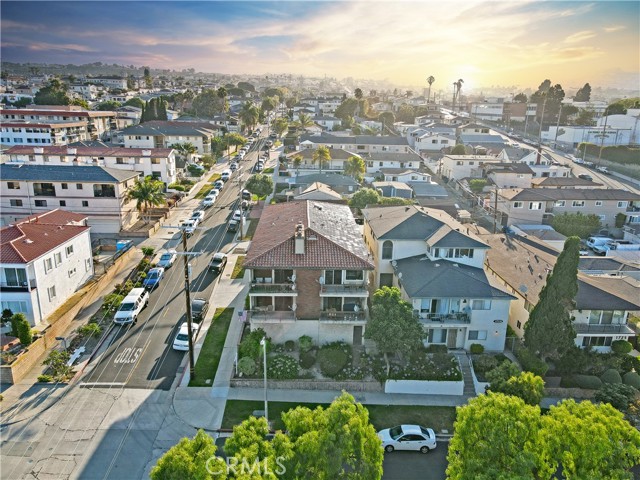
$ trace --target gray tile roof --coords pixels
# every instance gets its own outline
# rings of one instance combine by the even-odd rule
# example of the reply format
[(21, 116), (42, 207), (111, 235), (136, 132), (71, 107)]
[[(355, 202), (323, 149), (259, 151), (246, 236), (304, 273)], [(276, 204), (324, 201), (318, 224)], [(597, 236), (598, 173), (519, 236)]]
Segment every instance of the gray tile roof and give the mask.
[(625, 190), (617, 189), (588, 189), (584, 188), (574, 189), (567, 188), (563, 189), (551, 188), (531, 188), (527, 189), (522, 189), (509, 199), (513, 201), (545, 201), (568, 200), (630, 200), (628, 201), (640, 200), (640, 195)]
[[(361, 155), (341, 149), (331, 148), (329, 150), (331, 160), (332, 159), (341, 159), (345, 160), (350, 158), (354, 156), (361, 157)], [(293, 160), (296, 156), (300, 156), (304, 159), (309, 160), (313, 158), (313, 155), (316, 150), (314, 149), (308, 148), (297, 151), (292, 152), (286, 155), (288, 159)]]
[(359, 183), (357, 182), (351, 177), (339, 174), (327, 173), (313, 173), (315, 174), (302, 175), (295, 177), (295, 185), (302, 185), (300, 184), (308, 185), (317, 182), (323, 183), (331, 187), (340, 186), (359, 186)]
[(33, 181), (56, 182), (72, 182), (119, 183), (129, 179), (140, 177), (138, 172), (108, 168), (97, 166), (44, 165), (14, 164), (0, 164), (0, 178), (4, 181)]
[(579, 260), (578, 269), (582, 271), (614, 271), (618, 272), (631, 271), (640, 271), (640, 267), (638, 267), (621, 262), (617, 259), (606, 257), (599, 257), (581, 257)]
[(411, 162), (422, 162), (422, 158), (418, 155), (414, 153), (407, 153), (385, 152), (378, 153), (370, 152), (372, 153), (363, 154), (363, 158), (366, 160), (379, 161), (388, 161)]
[(498, 144), (503, 143), (503, 145), (505, 141), (500, 135), (482, 134), (461, 134), (459, 137), (463, 143), (468, 144), (476, 144), (493, 143)]
[(525, 163), (496, 163), (494, 164), (485, 164), (481, 167), (488, 173), (504, 173), (527, 174), (533, 174), (533, 170)]
[(446, 189), (440, 185), (436, 183), (420, 182), (407, 182), (411, 187), (414, 191), (414, 194), (418, 197), (448, 197), (448, 193)]
[(635, 285), (629, 282), (629, 279), (617, 277), (611, 277), (581, 276), (578, 281), (578, 293), (576, 297), (576, 308), (590, 310), (622, 310), (635, 311), (640, 310), (640, 289), (637, 283)]
[(367, 135), (345, 136), (334, 135), (324, 132), (320, 135), (305, 134), (300, 137), (300, 142), (307, 141), (318, 144), (326, 144), (343, 145), (347, 144), (366, 145), (404, 145), (408, 146), (408, 142), (406, 138), (402, 136), (383, 136)]
[(483, 269), (472, 267), (443, 260), (432, 261), (427, 256), (419, 255), (395, 261), (394, 270), (399, 277), (402, 285), (407, 294), (412, 298), (462, 297), (472, 299), (507, 299), (516, 298), (503, 291), (491, 285)]
[(506, 155), (509, 160), (516, 161), (520, 160), (536, 151), (531, 149), (526, 148), (508, 147), (504, 147), (502, 153)]

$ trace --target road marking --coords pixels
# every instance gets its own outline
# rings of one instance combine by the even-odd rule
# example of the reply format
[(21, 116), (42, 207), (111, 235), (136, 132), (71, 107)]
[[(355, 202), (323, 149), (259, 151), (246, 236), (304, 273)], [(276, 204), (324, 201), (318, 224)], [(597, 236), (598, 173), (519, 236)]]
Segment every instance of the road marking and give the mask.
[(114, 364), (121, 364), (119, 363), (128, 364), (135, 363), (138, 359), (142, 351), (141, 347), (134, 348), (130, 347), (126, 347), (122, 352), (118, 354), (114, 360)]
[(123, 382), (82, 382), (78, 385), (81, 387), (104, 387), (119, 386), (123, 386), (126, 384)]

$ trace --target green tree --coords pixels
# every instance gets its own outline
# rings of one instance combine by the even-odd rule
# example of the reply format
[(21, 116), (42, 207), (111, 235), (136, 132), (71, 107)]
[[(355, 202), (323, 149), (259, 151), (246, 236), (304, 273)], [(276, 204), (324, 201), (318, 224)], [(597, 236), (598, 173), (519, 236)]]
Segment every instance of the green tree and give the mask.
[(31, 330), (31, 326), (24, 316), (17, 322), (17, 331), (20, 342), (25, 347), (29, 345), (33, 342), (33, 336)]
[(303, 161), (303, 157), (300, 155), (295, 155), (293, 159), (293, 164), (294, 168), (299, 169)]
[(514, 102), (521, 103), (527, 103), (528, 99), (527, 95), (523, 93), (518, 93), (520, 94), (515, 95), (513, 99)]
[(315, 124), (313, 120), (308, 114), (304, 113), (300, 113), (298, 117), (297, 124), (300, 128), (305, 129)]
[(552, 478), (560, 466), (566, 479), (633, 479), (633, 474), (628, 470), (640, 462), (640, 433), (625, 420), (623, 414), (608, 404), (594, 404), (588, 401), (577, 403), (571, 399), (550, 408), (549, 412), (541, 418), (542, 426), (540, 441), (542, 465), (539, 471), (540, 478)]
[(72, 99), (71, 100), (70, 105), (80, 106), (86, 110), (87, 110), (91, 109), (87, 101), (81, 98), (74, 98)]
[(573, 236), (568, 238), (565, 242), (564, 248), (558, 257), (552, 273), (548, 277), (537, 302), (530, 314), (529, 319), (525, 326), (524, 338), (526, 347), (544, 359), (548, 357), (555, 359), (559, 358), (573, 346), (576, 333), (569, 313), (574, 307), (578, 287), (577, 282), (577, 272), (580, 241), (578, 237)]
[(139, 108), (143, 108), (144, 106), (144, 101), (138, 97), (134, 97), (126, 101), (123, 105), (126, 106), (131, 106)]
[(363, 178), (365, 171), (365, 165), (364, 160), (360, 157), (355, 155), (348, 158), (344, 163), (344, 174), (350, 176), (356, 180), (356, 181), (361, 182)]
[(279, 103), (283, 101), (288, 97), (288, 89), (285, 87), (272, 87), (266, 89), (263, 93), (263, 97), (277, 97)]
[(288, 130), (288, 126), (289, 126), (288, 120), (284, 117), (278, 117), (272, 124), (272, 128), (274, 132), (278, 134), (278, 136), (280, 136), (285, 132)]
[(539, 462), (537, 441), (540, 427), (540, 407), (527, 405), (521, 398), (492, 392), (470, 399), (467, 405), (457, 408), (456, 421), (454, 425), (454, 434), (449, 444), (448, 455), (447, 480), (532, 480), (536, 478), (533, 473)]
[(248, 82), (240, 81), (237, 85), (238, 87), (246, 91), (253, 92), (257, 91), (256, 90), (254, 85)]
[(222, 100), (222, 108), (223, 112), (227, 112), (229, 109), (229, 105), (226, 99), (227, 95), (228, 97), (228, 92), (225, 87), (222, 86), (218, 88), (216, 92), (218, 97)]
[(586, 83), (583, 87), (578, 90), (573, 98), (574, 101), (579, 102), (588, 102), (590, 101), (591, 91), (591, 87), (589, 83)]
[(148, 176), (141, 181), (137, 179), (135, 184), (127, 193), (127, 200), (136, 200), (136, 207), (147, 224), (149, 220), (147, 216), (145, 218), (145, 214), (151, 206), (158, 206), (166, 204), (165, 194), (163, 193), (164, 187), (163, 183)]
[(148, 67), (144, 67), (144, 74), (143, 76), (146, 88), (149, 89), (153, 88), (153, 80), (150, 73), (150, 68)]
[(15, 337), (19, 337), (19, 326), (23, 321), (27, 321), (25, 315), (22, 313), (17, 313), (11, 315), (9, 319), (11, 326), (11, 336)]
[(43, 361), (43, 365), (48, 366), (52, 376), (58, 381), (64, 381), (70, 376), (73, 370), (71, 366), (68, 363), (70, 359), (70, 353), (67, 351), (52, 350), (49, 354), (47, 358)]
[(637, 396), (637, 391), (633, 386), (625, 384), (604, 383), (602, 387), (597, 391), (594, 399), (599, 402), (608, 403), (621, 412), (626, 412), (633, 403)]
[(224, 138), (228, 146), (236, 146), (236, 151), (238, 146), (243, 146), (247, 141), (246, 137), (238, 133), (234, 132), (225, 135)]
[(383, 126), (382, 133), (384, 136), (386, 128), (393, 129), (393, 125), (395, 122), (395, 115), (392, 113), (394, 112), (386, 111), (381, 113), (378, 117), (378, 121), (382, 122)]
[(312, 164), (318, 163), (320, 174), (323, 168), (327, 168), (329, 166), (331, 159), (330, 151), (328, 147), (322, 145), (315, 149), (313, 153), (312, 160)]
[(605, 111), (609, 115), (622, 114), (626, 114), (628, 109), (635, 109), (640, 108), (640, 97), (634, 97), (636, 98), (631, 98), (619, 100), (608, 105)]
[(259, 197), (264, 197), (272, 193), (274, 186), (273, 181), (270, 175), (257, 174), (250, 177), (246, 184), (245, 189)]
[(312, 478), (316, 480), (350, 479), (355, 480), (376, 480), (382, 477), (383, 448), (373, 426), (370, 422), (367, 409), (344, 391), (341, 396), (337, 398), (325, 409), (318, 407), (314, 410), (304, 407), (298, 407), (282, 415), (286, 430), (293, 445), (294, 455), (287, 465), (287, 478)]
[[(487, 185), (487, 181), (484, 179), (473, 179), (469, 181), (469, 185), (470, 189), (473, 193), (478, 194), (482, 192), (484, 187)], [(457, 148), (458, 146), (454, 147)]]
[(227, 98), (219, 96), (219, 90), (209, 89), (205, 89), (192, 100), (191, 105), (191, 110), (196, 116), (208, 118), (224, 112)]
[(378, 204), (380, 200), (380, 196), (376, 190), (369, 188), (363, 188), (354, 193), (349, 201), (349, 206), (361, 210), (368, 206), (372, 206)]
[(151, 470), (150, 475), (151, 480), (171, 480), (184, 479), (203, 480), (224, 479), (228, 478), (226, 465), (223, 459), (215, 456), (217, 448), (212, 437), (200, 429), (193, 439), (184, 438), (165, 453)]
[(259, 111), (257, 107), (251, 102), (246, 102), (244, 103), (239, 114), (239, 117), (242, 123), (244, 129), (252, 130), (254, 126), (258, 123), (259, 115)]
[(336, 110), (334, 115), (342, 120), (344, 124), (350, 124), (351, 120), (350, 119), (355, 115), (357, 110), (359, 106), (359, 101), (355, 98), (347, 98), (338, 106)]
[(388, 354), (392, 353), (402, 356), (407, 352), (411, 352), (420, 348), (425, 337), (425, 332), (418, 320), (413, 314), (413, 308), (409, 302), (402, 300), (400, 290), (395, 287), (382, 287), (375, 292), (372, 299), (371, 318), (365, 332), (365, 337), (375, 341), (378, 349), (383, 352), (387, 368), (387, 375), (389, 374), (390, 366)]
[(179, 143), (173, 144), (169, 147), (179, 152), (178, 153), (185, 161), (189, 161), (191, 158), (191, 156), (197, 152), (197, 148), (193, 144), (189, 142)]
[(102, 111), (113, 111), (120, 107), (121, 103), (116, 101), (110, 100), (112, 101), (107, 101), (99, 103), (95, 108), (95, 110)]
[(38, 105), (67, 105), (71, 104), (71, 98), (69, 97), (66, 84), (63, 84), (60, 80), (53, 78), (55, 79), (50, 80), (48, 84), (40, 89), (36, 94), (34, 98), (34, 103)]
[[(491, 384), (490, 389), (492, 391), (514, 396), (521, 398), (527, 405), (539, 405), (544, 395), (544, 380), (540, 377), (530, 372), (521, 372), (512, 376), (505, 381), (495, 385)], [(501, 364), (511, 363), (506, 361)]]
[(582, 238), (586, 238), (601, 229), (601, 223), (599, 217), (593, 214), (585, 215), (580, 213), (572, 214), (565, 213), (554, 216), (552, 222), (552, 227), (560, 233), (566, 236), (576, 236)]
[(431, 95), (431, 91), (432, 85), (435, 81), (435, 77), (434, 76), (430, 76), (427, 78), (427, 82), (429, 86), (429, 89), (427, 99), (427, 103), (430, 103)]
[(265, 97), (262, 102), (261, 107), (263, 111), (268, 112), (269, 112), (275, 109), (279, 103), (277, 98), (275, 97)]
[(454, 146), (451, 152), (452, 155), (466, 155), (466, 149), (464, 144), (458, 144)]
[[(575, 120), (575, 125), (588, 126), (593, 126), (596, 124), (595, 117), (596, 113), (594, 109), (579, 109), (577, 118)], [(564, 108), (563, 111), (564, 113)]]

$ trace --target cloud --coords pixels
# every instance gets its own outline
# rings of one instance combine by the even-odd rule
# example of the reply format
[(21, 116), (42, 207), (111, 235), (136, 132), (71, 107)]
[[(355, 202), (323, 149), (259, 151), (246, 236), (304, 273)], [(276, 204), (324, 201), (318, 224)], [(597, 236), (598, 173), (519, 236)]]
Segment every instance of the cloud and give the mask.
[(565, 43), (579, 43), (594, 37), (596, 34), (592, 31), (586, 30), (584, 31), (580, 31), (568, 36), (564, 40)]
[(33, 42), (27, 45), (26, 44), (27, 49), (34, 51), (64, 51), (87, 52), (98, 52), (98, 50), (92, 48), (85, 45), (73, 44), (60, 44), (41, 42)]
[(605, 32), (610, 33), (616, 32), (618, 31), (625, 30), (627, 27), (623, 25), (612, 25), (614, 26), (604, 27), (603, 29)]

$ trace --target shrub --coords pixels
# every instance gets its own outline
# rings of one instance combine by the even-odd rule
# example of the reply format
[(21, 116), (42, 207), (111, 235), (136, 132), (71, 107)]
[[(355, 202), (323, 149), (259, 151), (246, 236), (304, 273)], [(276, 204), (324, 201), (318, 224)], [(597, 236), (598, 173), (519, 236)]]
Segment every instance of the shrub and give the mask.
[(31, 344), (33, 340), (33, 336), (30, 324), (22, 314), (16, 314), (18, 315), (22, 315), (22, 317), (19, 321), (17, 326), (18, 332), (18, 337), (22, 345), (27, 346)]
[(72, 367), (66, 364), (70, 358), (70, 352), (64, 351), (52, 350), (42, 364), (48, 366), (54, 379), (59, 380), (64, 380), (68, 378), (73, 371)]
[[(520, 372), (519, 374), (512, 376), (502, 383), (499, 389), (494, 388), (494, 384), (491, 384), (490, 390), (503, 393), (507, 395), (517, 396), (529, 405), (539, 405), (544, 395), (544, 382), (542, 378), (529, 372)], [(507, 364), (504, 361), (502, 365)]]
[(253, 375), (256, 370), (256, 363), (252, 358), (248, 357), (242, 357), (238, 362), (238, 369), (243, 375), (248, 376)]
[(599, 389), (602, 385), (602, 381), (598, 377), (591, 375), (575, 375), (574, 378), (577, 384), (580, 388), (587, 389)]
[(289, 352), (293, 352), (295, 349), (295, 342), (292, 340), (287, 340), (284, 345), (286, 351)]
[(89, 337), (98, 336), (102, 333), (102, 328), (96, 323), (91, 323), (91, 322), (87, 324), (78, 328), (77, 333), (83, 336)]
[(16, 313), (11, 316), (9, 320), (10, 320), (11, 324), (11, 336), (15, 337), (19, 337), (19, 326), (22, 322), (27, 321), (25, 315), (21, 313)]
[(511, 362), (502, 362), (501, 364), (486, 373), (486, 378), (491, 384), (490, 388), (493, 390), (497, 385), (505, 382), (511, 377), (519, 375), (521, 372), (517, 365)]
[(4, 323), (10, 321), (10, 320), (13, 315), (13, 314), (12, 310), (7, 308), (2, 310), (1, 321)]
[(150, 257), (154, 255), (155, 249), (152, 247), (142, 247), (141, 250), (145, 256)]
[(313, 346), (313, 342), (310, 336), (304, 335), (300, 337), (299, 338), (298, 342), (299, 344), (299, 348), (301, 352), (306, 352), (310, 350)]
[(470, 350), (471, 354), (482, 354), (484, 351), (484, 346), (480, 344), (475, 343), (470, 345)]
[(623, 378), (623, 382), (625, 385), (629, 385), (639, 390), (640, 390), (640, 376), (638, 373), (634, 372), (628, 372), (624, 374)]
[(624, 412), (635, 399), (637, 392), (634, 388), (629, 385), (619, 384), (604, 384), (596, 393), (595, 400), (601, 402), (610, 404), (615, 408)]
[(115, 311), (120, 305), (124, 299), (124, 295), (113, 293), (105, 296), (103, 300), (102, 309), (106, 311)]
[[(137, 267), (138, 272), (139, 271), (145, 271), (149, 268), (151, 263), (149, 259), (145, 258), (144, 258), (142, 259), (141, 259)], [(126, 284), (131, 282), (130, 280), (126, 282), (125, 283), (125, 290), (126, 288)]]
[(425, 351), (428, 353), (448, 353), (448, 349), (446, 345), (440, 344), (429, 344), (431, 345), (427, 346)]
[(344, 368), (345, 368), (350, 361), (350, 350), (349, 346), (342, 342), (335, 342), (322, 346), (318, 353), (318, 360), (322, 374), (328, 377), (332, 378)]
[(172, 189), (178, 191), (184, 192), (186, 190), (185, 186), (181, 185), (177, 183), (173, 183), (167, 186), (168, 189)]
[(53, 377), (50, 375), (46, 374), (42, 374), (37, 377), (37, 381), (43, 383), (48, 383), (53, 382)]
[(573, 374), (586, 371), (591, 362), (591, 358), (592, 354), (589, 350), (574, 346), (558, 359), (555, 363), (555, 368), (556, 372), (562, 375)]
[(600, 378), (604, 384), (620, 384), (622, 383), (622, 379), (618, 371), (614, 369), (610, 369), (606, 371), (600, 376)]
[(617, 354), (628, 354), (632, 349), (633, 348), (631, 343), (625, 340), (617, 340), (612, 342), (611, 347), (612, 351)]
[(476, 375), (482, 375), (498, 366), (498, 362), (497, 358), (491, 355), (482, 355), (473, 359), (473, 365)]
[(268, 378), (277, 379), (294, 379), (298, 377), (298, 362), (291, 356), (283, 354), (279, 354), (267, 359), (267, 374)]
[(636, 357), (629, 355), (624, 355), (620, 357), (621, 359), (621, 363), (620, 367), (622, 372), (628, 372), (633, 371), (640, 372), (640, 357)]
[(301, 368), (305, 369), (309, 369), (315, 364), (316, 360), (316, 352), (313, 350), (309, 350), (300, 353), (300, 364)]
[(529, 371), (543, 378), (548, 369), (548, 365), (544, 361), (540, 359), (532, 352), (526, 348), (521, 348), (516, 350), (516, 356), (522, 367), (524, 371)]
[[(239, 354), (240, 358), (245, 357), (249, 357), (253, 359), (258, 359), (262, 349), (260, 342), (266, 335), (265, 331), (259, 328), (248, 333), (239, 345)], [(270, 340), (267, 336), (267, 352), (270, 352)]]

